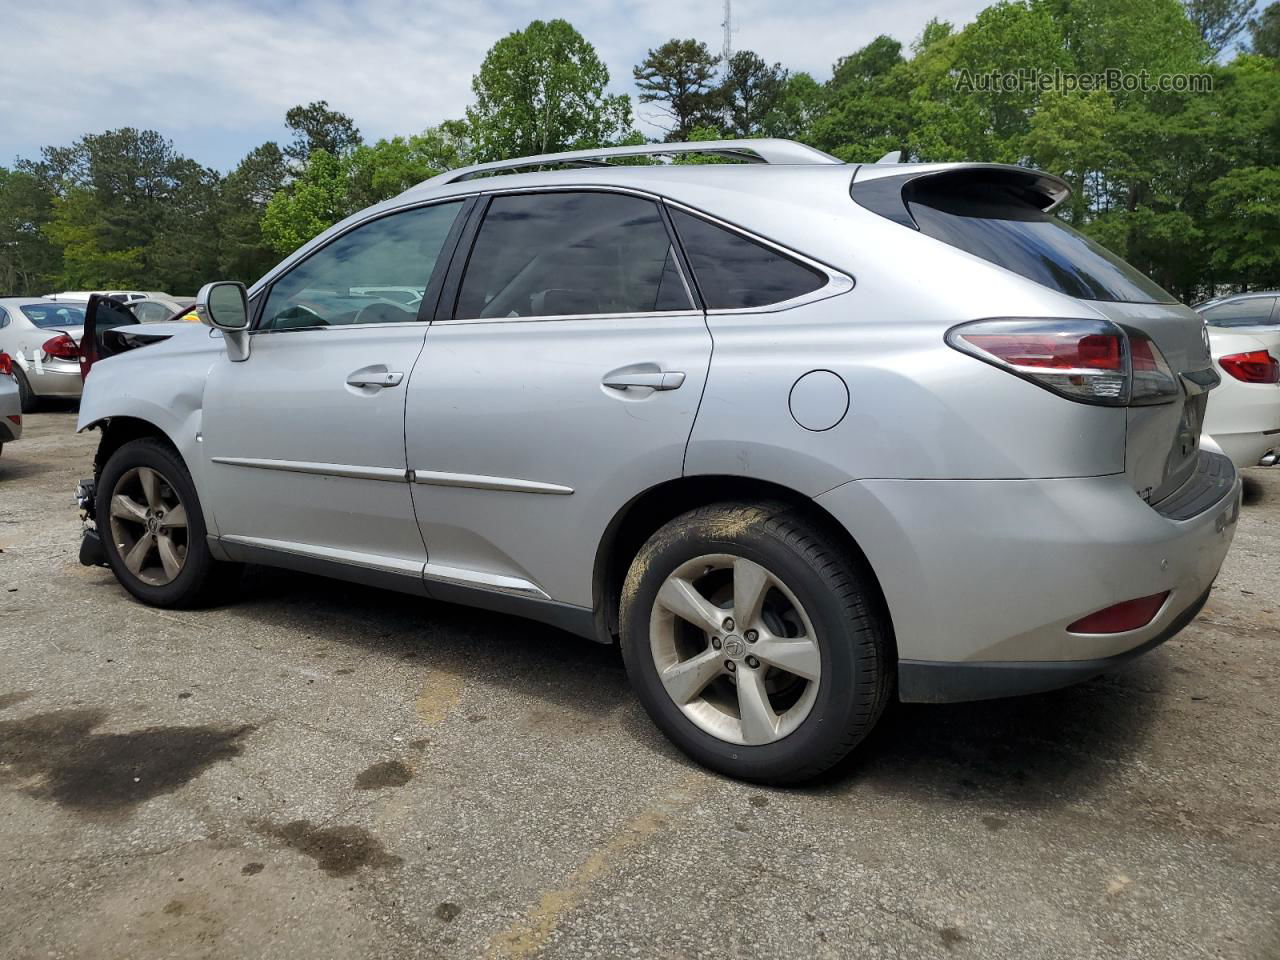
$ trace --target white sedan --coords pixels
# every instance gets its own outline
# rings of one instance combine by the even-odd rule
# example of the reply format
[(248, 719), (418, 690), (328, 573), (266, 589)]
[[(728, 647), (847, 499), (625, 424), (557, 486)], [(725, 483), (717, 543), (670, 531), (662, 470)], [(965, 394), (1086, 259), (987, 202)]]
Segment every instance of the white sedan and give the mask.
[(1276, 316), (1277, 292), (1243, 294), (1198, 305), (1196, 309), (1205, 317), (1213, 360), (1222, 378), (1222, 384), (1211, 393), (1203, 429), (1238, 467), (1255, 466), (1269, 452), (1280, 448), (1280, 321)]

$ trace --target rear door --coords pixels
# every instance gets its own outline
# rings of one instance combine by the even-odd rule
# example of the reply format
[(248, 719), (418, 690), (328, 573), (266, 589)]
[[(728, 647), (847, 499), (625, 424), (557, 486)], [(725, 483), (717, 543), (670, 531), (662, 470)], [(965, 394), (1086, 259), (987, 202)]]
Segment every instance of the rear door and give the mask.
[(405, 438), (415, 509), (429, 555), (427, 579), (591, 606), (594, 555), (608, 522), (632, 497), (658, 483), (681, 475), (684, 452), (703, 390), (712, 347), (703, 312), (693, 302), (663, 210), (651, 198), (615, 192), (574, 190), (499, 194), (482, 199), (469, 232), (476, 235), (462, 272), (451, 278), (409, 385)]
[(463, 202), (456, 201), (395, 212), (366, 222), (342, 234), (273, 281), (256, 322), (248, 359), (238, 363), (221, 354), (211, 369), (205, 391), (202, 431), (208, 481), (204, 488), (221, 536), (230, 543), (419, 576), (425, 555), (408, 488), (403, 437), (405, 390), (428, 326), (415, 307), (353, 292), (353, 288), (395, 284), (426, 291)]

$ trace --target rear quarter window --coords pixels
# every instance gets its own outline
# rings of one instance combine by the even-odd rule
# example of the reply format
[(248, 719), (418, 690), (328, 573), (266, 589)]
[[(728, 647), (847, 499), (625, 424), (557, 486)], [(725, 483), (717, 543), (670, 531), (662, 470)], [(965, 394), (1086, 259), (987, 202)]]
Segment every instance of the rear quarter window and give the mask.
[(739, 234), (677, 209), (670, 209), (672, 220), (708, 309), (743, 309), (778, 304), (821, 288), (829, 281), (826, 275), (775, 250)]

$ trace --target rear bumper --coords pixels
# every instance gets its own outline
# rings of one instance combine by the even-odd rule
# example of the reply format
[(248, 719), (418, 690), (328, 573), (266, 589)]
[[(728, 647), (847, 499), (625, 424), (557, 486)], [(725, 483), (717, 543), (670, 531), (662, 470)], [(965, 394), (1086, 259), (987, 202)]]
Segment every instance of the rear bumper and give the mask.
[(1226, 433), (1216, 432), (1212, 434), (1212, 439), (1231, 460), (1236, 467), (1241, 468), (1256, 466), (1264, 455), (1274, 449), (1280, 448), (1280, 427), (1265, 433), (1260, 432), (1244, 433)]
[(899, 698), (905, 702), (941, 703), (981, 700), (1051, 691), (1096, 677), (1155, 648), (1178, 633), (1194, 619), (1207, 601), (1210, 591), (1206, 590), (1154, 637), (1123, 653), (1103, 658), (1073, 661), (993, 661), (956, 663), (908, 660), (899, 660), (898, 683)]
[[(842, 522), (864, 550), (885, 594), (903, 670), (902, 699), (966, 699), (1048, 689), (1102, 672), (1115, 662), (1166, 639), (1189, 622), (1218, 573), (1234, 533), (1241, 495), (1240, 477), (1220, 459), (1219, 493), (1184, 520), (1164, 515), (1140, 499), (1123, 476), (1034, 480), (974, 481), (867, 480), (846, 484), (819, 497), (817, 501)], [(1154, 619), (1142, 628), (1118, 634), (1075, 634), (1065, 629), (1077, 619), (1123, 601), (1169, 591), (1170, 596)]]

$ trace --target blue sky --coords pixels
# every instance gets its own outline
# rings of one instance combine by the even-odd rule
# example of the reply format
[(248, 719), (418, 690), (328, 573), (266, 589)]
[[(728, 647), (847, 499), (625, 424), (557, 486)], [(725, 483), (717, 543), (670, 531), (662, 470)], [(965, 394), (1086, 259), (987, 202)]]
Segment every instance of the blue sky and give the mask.
[[(719, 49), (724, 0), (622, 0), (548, 5), (527, 0), (117, 0), (0, 0), (0, 17), (8, 43), (0, 67), (0, 165), (37, 154), (41, 145), (67, 145), (82, 134), (123, 126), (154, 128), (173, 140), (178, 150), (224, 172), (251, 148), (268, 139), (284, 140), (283, 114), (291, 105), (322, 99), (353, 117), (366, 139), (413, 132), (462, 113), (470, 98), (470, 80), (488, 48), (499, 38), (537, 18), (565, 17), (593, 44), (611, 71), (613, 91), (634, 94), (630, 69), (653, 47), (672, 37), (696, 37)], [(883, 32), (909, 43), (931, 16), (964, 23), (986, 4), (977, 0), (810, 0), (806, 3), (734, 0), (735, 48), (751, 48), (767, 59), (826, 78), (833, 61)], [(636, 104), (640, 129), (653, 134), (652, 112)]]

